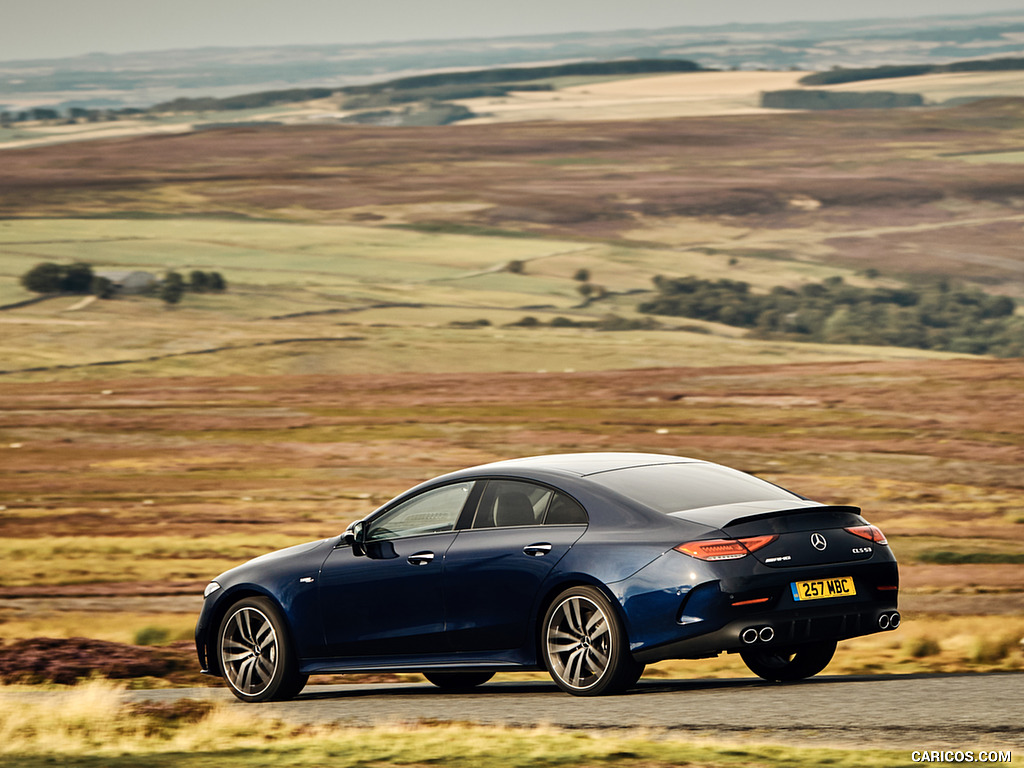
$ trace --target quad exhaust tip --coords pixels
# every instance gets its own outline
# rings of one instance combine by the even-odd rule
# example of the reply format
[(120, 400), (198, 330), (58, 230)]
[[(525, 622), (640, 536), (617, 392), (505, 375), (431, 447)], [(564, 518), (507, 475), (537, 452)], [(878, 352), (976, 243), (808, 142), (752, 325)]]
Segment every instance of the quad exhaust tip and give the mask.
[(769, 642), (774, 638), (775, 634), (774, 630), (770, 625), (758, 628), (754, 627), (749, 627), (743, 630), (740, 635), (741, 641), (745, 644), (750, 645), (759, 642)]
[(893, 612), (891, 613), (884, 613), (879, 616), (878, 621), (879, 628), (883, 630), (893, 630), (899, 627), (901, 622), (901, 615), (897, 612)]

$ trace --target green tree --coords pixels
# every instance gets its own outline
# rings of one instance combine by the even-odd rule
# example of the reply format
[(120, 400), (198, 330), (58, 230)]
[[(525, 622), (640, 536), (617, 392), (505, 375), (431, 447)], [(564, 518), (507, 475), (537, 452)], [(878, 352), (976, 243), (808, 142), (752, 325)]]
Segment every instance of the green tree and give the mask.
[(185, 289), (185, 284), (183, 278), (177, 272), (171, 271), (166, 274), (160, 289), (159, 296), (163, 301), (169, 305), (177, 304), (181, 299)]
[(76, 293), (85, 294), (91, 292), (93, 277), (93, 271), (91, 266), (85, 263), (77, 262), (65, 268), (62, 281), (62, 291), (69, 293)]
[(208, 274), (208, 282), (210, 290), (217, 292), (224, 292), (227, 288), (227, 283), (221, 273), (215, 271)]
[(90, 288), (90, 293), (102, 299), (108, 299), (113, 297), (115, 293), (114, 286), (111, 280), (105, 277), (99, 276), (93, 276)]
[(205, 293), (210, 287), (210, 281), (207, 273), (200, 270), (194, 270), (190, 272), (189, 281), (189, 290), (196, 293)]
[(23, 287), (34, 293), (56, 293), (62, 291), (64, 268), (60, 265), (48, 262), (37, 264), (20, 277), (20, 281)]

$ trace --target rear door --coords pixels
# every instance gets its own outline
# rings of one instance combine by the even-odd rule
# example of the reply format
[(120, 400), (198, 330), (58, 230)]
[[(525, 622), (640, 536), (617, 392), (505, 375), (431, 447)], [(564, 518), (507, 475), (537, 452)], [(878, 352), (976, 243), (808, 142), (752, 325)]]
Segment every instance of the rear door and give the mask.
[(460, 532), (446, 554), (444, 579), (446, 624), (449, 641), (456, 651), (488, 651), (514, 649), (525, 645), (542, 584), (554, 567), (587, 529), (587, 517), (583, 507), (566, 495), (551, 488), (517, 480), (489, 480), (484, 490), (470, 527)]

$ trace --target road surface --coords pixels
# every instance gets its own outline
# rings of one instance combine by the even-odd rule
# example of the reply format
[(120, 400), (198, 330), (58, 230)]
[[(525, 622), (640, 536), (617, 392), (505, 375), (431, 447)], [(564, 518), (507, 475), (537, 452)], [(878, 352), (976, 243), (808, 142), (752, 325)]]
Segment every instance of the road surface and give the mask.
[[(360, 726), (389, 722), (450, 721), (527, 726), (542, 724), (575, 729), (611, 729), (644, 728), (695, 736), (769, 743), (806, 744), (913, 749), (1024, 749), (1024, 674), (1018, 673), (974, 675), (924, 675), (820, 676), (797, 684), (771, 684), (755, 679), (644, 681), (627, 695), (592, 698), (571, 697), (546, 682), (492, 682), (469, 693), (446, 693), (428, 684), (310, 685), (293, 702), (237, 705), (296, 722), (331, 722)], [(130, 691), (132, 699), (166, 700), (210, 697), (234, 702), (225, 688)]]

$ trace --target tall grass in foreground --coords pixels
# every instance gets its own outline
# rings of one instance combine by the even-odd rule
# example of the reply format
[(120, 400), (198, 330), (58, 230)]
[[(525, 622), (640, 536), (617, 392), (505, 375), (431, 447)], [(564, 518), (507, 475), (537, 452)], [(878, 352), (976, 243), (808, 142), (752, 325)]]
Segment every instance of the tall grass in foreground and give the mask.
[(592, 765), (642, 766), (646, 768), (692, 764), (714, 768), (748, 765), (820, 766), (910, 766), (910, 752), (685, 743), (661, 732), (591, 733), (540, 727), (529, 729), (465, 724), (380, 725), (368, 729), (338, 725), (296, 725), (264, 714), (259, 707), (219, 702), (189, 701), (168, 705), (127, 703), (122, 689), (108, 682), (94, 681), (63, 691), (44, 695), (12, 688), (0, 689), (0, 766), (27, 768), (48, 765), (118, 768), (130, 766), (197, 768), (201, 767), (325, 765), (342, 766), (409, 765), (442, 764), (453, 768), (530, 767)]

